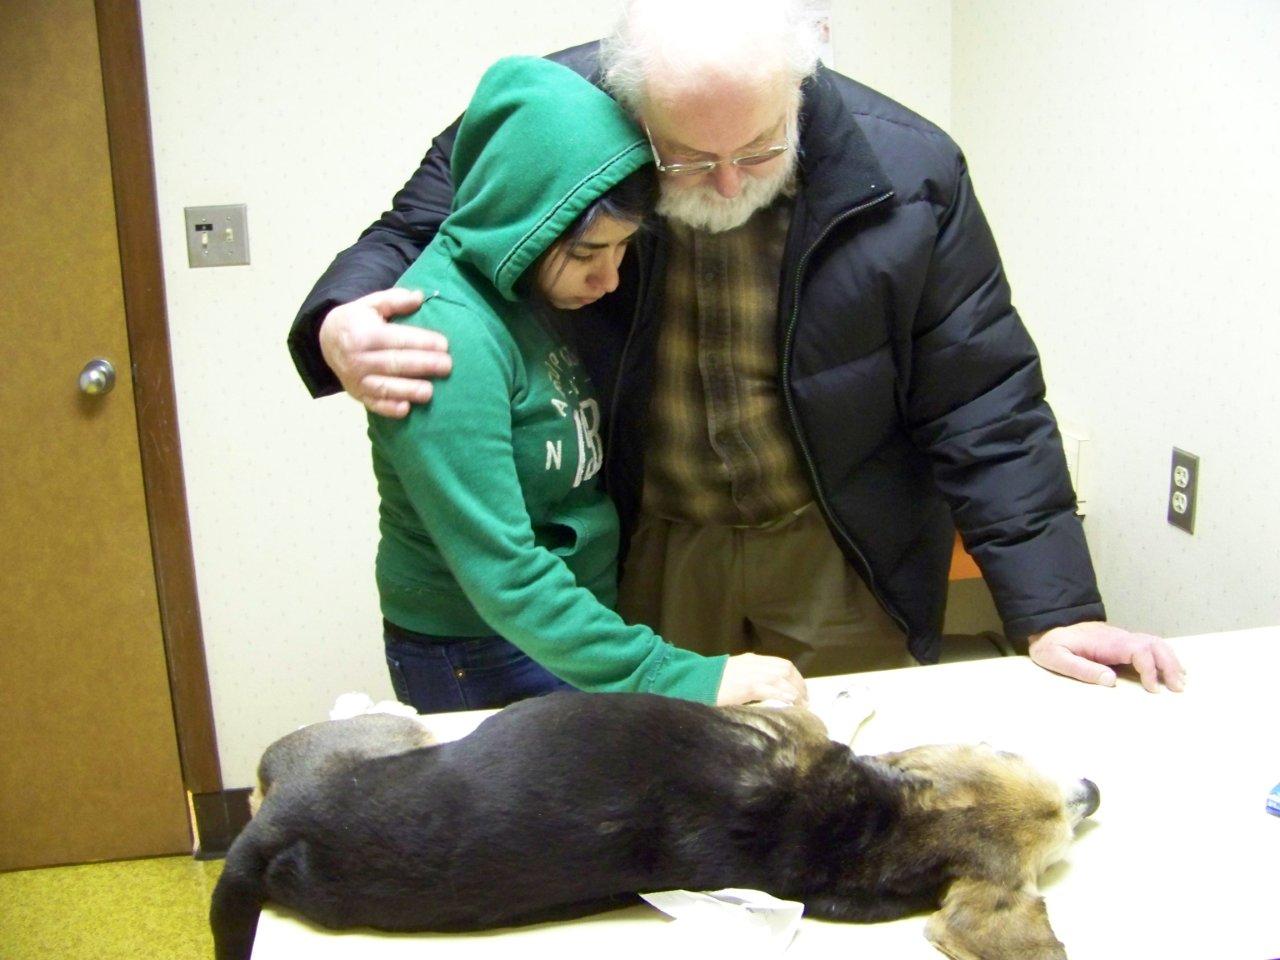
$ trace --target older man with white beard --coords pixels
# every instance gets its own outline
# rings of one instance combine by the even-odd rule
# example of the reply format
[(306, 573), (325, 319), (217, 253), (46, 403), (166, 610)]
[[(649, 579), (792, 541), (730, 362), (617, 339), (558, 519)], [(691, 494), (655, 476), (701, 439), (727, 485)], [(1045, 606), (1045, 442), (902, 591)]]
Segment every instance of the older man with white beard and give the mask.
[[(1182, 667), (1163, 640), (1107, 625), (1033, 345), (1009, 300), (1008, 285), (959, 150), (942, 131), (883, 96), (819, 65), (813, 5), (805, 0), (631, 0), (611, 37), (551, 57), (601, 84), (632, 112), (649, 136), (661, 180), (660, 223), (624, 263), (618, 291), (575, 318), (576, 347), (608, 405), (605, 480), (629, 537), (619, 604), (625, 617), (652, 625), (667, 640), (706, 653), (754, 652), (785, 656), (810, 676), (938, 659), (953, 521), (988, 581), (1008, 634), (1026, 639), (1037, 664), (1087, 682), (1115, 683), (1112, 665), (1132, 664), (1149, 690), (1183, 687)], [(430, 398), (430, 378), (449, 374), (447, 345), (430, 333), (385, 322), (419, 305), (420, 293), (385, 289), (418, 253), (449, 209), (448, 157), (456, 125), (440, 135), (390, 211), (333, 263), (306, 301), (289, 338), (299, 370), (315, 395), (343, 388), (376, 412), (397, 417)]]

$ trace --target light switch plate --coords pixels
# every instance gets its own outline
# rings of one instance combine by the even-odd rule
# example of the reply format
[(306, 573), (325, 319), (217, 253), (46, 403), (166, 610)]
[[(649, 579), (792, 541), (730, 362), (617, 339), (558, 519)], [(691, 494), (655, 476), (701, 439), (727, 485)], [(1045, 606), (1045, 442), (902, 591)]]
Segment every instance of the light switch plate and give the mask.
[(184, 207), (189, 267), (203, 267), (249, 265), (249, 245), (247, 227), (247, 206), (242, 204)]

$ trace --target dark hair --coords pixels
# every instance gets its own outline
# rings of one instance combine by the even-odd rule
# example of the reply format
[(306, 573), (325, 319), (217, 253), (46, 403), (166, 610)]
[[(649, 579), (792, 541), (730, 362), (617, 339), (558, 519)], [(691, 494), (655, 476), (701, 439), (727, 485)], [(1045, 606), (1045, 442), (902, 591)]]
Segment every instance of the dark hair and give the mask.
[(556, 245), (572, 245), (581, 239), (602, 215), (642, 226), (657, 205), (658, 183), (655, 167), (647, 163), (610, 189), (589, 206), (560, 238)]
[(537, 289), (536, 278), (545, 260), (556, 251), (579, 242), (602, 216), (638, 225), (642, 229), (657, 203), (658, 193), (658, 180), (655, 166), (647, 163), (595, 200), (526, 270), (517, 283), (515, 289), (522, 296), (530, 299), (542, 309), (555, 311)]

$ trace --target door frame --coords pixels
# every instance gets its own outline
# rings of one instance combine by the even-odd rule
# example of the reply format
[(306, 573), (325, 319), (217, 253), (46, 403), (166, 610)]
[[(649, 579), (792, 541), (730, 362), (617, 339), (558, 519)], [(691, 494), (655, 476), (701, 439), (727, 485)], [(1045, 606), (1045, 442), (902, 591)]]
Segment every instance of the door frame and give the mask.
[(187, 795), (197, 857), (220, 857), (248, 817), (247, 791), (223, 789), (197, 591), (174, 389), (139, 0), (95, 0), (127, 333), (131, 359), (142, 470), (156, 588), (182, 776)]

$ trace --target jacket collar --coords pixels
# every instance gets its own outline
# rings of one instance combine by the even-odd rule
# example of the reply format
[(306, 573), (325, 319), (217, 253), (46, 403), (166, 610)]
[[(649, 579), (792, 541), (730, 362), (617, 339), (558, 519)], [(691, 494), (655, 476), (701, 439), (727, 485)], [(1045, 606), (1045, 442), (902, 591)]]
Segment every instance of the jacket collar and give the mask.
[(873, 152), (870, 144), (836, 86), (834, 72), (821, 65), (817, 72), (803, 83), (800, 121), (800, 187), (798, 199), (802, 199), (805, 217), (815, 234), (840, 214), (893, 191), (891, 185)]

